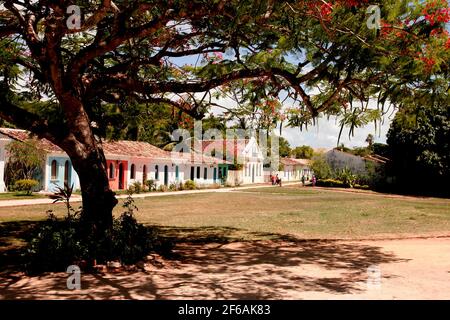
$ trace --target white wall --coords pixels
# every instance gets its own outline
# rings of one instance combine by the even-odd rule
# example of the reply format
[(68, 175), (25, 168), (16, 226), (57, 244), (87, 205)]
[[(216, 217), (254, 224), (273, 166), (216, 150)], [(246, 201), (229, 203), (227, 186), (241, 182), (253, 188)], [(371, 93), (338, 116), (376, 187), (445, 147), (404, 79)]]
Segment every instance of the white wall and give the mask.
[(6, 155), (6, 151), (5, 146), (12, 140), (4, 135), (0, 135), (0, 192), (6, 192), (6, 186), (4, 180), (5, 169)]
[[(218, 170), (217, 165), (198, 164), (184, 163), (178, 163), (167, 160), (149, 160), (134, 158), (129, 160), (128, 175), (128, 185), (130, 185), (136, 181), (143, 182), (143, 168), (146, 164), (147, 176), (147, 180), (154, 180), (157, 186), (158, 187), (164, 184), (164, 168), (167, 164), (168, 170), (168, 184), (184, 182), (190, 179), (191, 166), (194, 166), (194, 181), (199, 184), (214, 184), (213, 178), (214, 168), (216, 168), (217, 175), (215, 179), (218, 179)], [(131, 164), (135, 164), (136, 171), (135, 175), (135, 179), (131, 179)], [(200, 178), (197, 178), (197, 167), (200, 167)], [(207, 179), (204, 179), (204, 169), (207, 168)], [(179, 169), (178, 180), (176, 176), (176, 165)], [(156, 165), (158, 165), (158, 179), (156, 179)]]
[(247, 161), (249, 162), (245, 162), (243, 166), (242, 173), (243, 184), (262, 183), (264, 182), (263, 166), (263, 162), (251, 161)]

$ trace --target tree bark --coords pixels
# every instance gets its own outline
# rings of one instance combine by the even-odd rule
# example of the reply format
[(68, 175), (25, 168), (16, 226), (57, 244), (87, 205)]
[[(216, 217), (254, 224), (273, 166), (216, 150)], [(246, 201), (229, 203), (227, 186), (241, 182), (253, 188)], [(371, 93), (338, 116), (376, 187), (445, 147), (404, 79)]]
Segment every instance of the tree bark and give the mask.
[(110, 189), (107, 173), (106, 162), (102, 148), (94, 146), (87, 155), (83, 156), (69, 154), (76, 172), (78, 173), (82, 195), (82, 203), (83, 209), (81, 217), (83, 222), (92, 227), (94, 232), (100, 236), (104, 231), (108, 231), (112, 226), (112, 210), (118, 202), (115, 197), (115, 193)]

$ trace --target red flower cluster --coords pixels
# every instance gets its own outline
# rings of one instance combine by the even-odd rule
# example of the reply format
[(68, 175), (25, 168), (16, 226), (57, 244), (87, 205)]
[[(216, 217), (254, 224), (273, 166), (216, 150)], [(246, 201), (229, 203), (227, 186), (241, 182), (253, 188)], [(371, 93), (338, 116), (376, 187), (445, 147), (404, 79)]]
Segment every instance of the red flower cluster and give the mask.
[(330, 0), (326, 2), (319, 0), (309, 1), (308, 5), (309, 9), (309, 13), (314, 14), (320, 14), (321, 17), (326, 20), (329, 20), (334, 7), (341, 5), (347, 7), (358, 7), (362, 5), (367, 4), (369, 0)]
[(425, 67), (425, 71), (428, 73), (431, 72), (431, 71), (436, 63), (435, 59), (434, 58), (426, 57), (422, 56), (424, 57), (419, 57), (419, 59), (423, 62)]
[(422, 13), (427, 21), (432, 25), (440, 23), (446, 23), (450, 22), (450, 10), (447, 0), (433, 0), (435, 1), (428, 2), (425, 7), (422, 11)]

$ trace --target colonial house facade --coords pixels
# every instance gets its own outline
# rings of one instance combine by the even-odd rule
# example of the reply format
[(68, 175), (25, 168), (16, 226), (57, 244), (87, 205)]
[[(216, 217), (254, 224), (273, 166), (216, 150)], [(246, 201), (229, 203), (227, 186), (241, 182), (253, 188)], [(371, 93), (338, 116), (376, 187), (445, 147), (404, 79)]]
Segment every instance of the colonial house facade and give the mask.
[[(182, 183), (190, 179), (201, 185), (220, 183), (219, 172), (219, 166), (222, 162), (213, 157), (198, 155), (184, 155), (163, 150), (148, 143), (135, 141), (103, 141), (103, 147), (107, 164), (107, 170), (110, 186), (113, 190), (121, 190), (126, 189), (135, 182), (144, 183), (148, 180), (154, 180), (157, 187), (174, 183)], [(74, 189), (80, 189), (79, 179), (67, 154), (57, 146), (45, 139), (38, 139), (38, 148), (46, 152), (45, 160), (40, 174), (34, 178), (39, 181), (41, 190), (52, 192), (56, 190), (57, 186), (62, 186), (66, 183), (74, 186)], [(4, 181), (5, 165), (8, 160), (6, 145), (13, 140), (24, 142), (30, 138), (30, 133), (24, 130), (0, 128), (0, 192), (8, 191)]]
[(264, 156), (257, 142), (256, 138), (252, 137), (248, 139), (231, 139), (227, 140), (223, 139), (207, 140), (202, 140), (201, 145), (202, 151), (204, 155), (208, 155), (213, 157), (220, 161), (222, 159), (226, 160), (228, 164), (220, 166), (220, 175), (229, 185), (251, 184), (264, 183)]
[(307, 159), (285, 158), (281, 158), (280, 161), (282, 168), (278, 173), (279, 177), (284, 181), (300, 181), (303, 175), (307, 181), (312, 178), (313, 172), (311, 168), (311, 160)]
[[(157, 187), (164, 185), (183, 183), (188, 180), (195, 181), (197, 185), (227, 184), (231, 185), (254, 184), (269, 182), (268, 176), (273, 173), (270, 168), (264, 169), (264, 156), (255, 138), (245, 139), (223, 140), (205, 140), (197, 141), (196, 148), (188, 152), (172, 152), (166, 151), (146, 142), (134, 141), (103, 141), (102, 145), (106, 159), (107, 171), (110, 186), (112, 190), (123, 190), (137, 182), (143, 184), (152, 179)], [(54, 192), (58, 186), (73, 185), (75, 190), (80, 189), (80, 184), (78, 176), (67, 154), (56, 145), (45, 139), (37, 139), (37, 147), (45, 152), (45, 160), (40, 172), (35, 178), (39, 183), (39, 189), (48, 192)], [(5, 166), (8, 160), (6, 145), (12, 141), (26, 142), (30, 137), (30, 133), (24, 130), (0, 128), (0, 192), (7, 191), (8, 187), (5, 182)], [(277, 174), (285, 181), (299, 181), (303, 175), (310, 179), (311, 173), (307, 159), (281, 159), (284, 169)]]

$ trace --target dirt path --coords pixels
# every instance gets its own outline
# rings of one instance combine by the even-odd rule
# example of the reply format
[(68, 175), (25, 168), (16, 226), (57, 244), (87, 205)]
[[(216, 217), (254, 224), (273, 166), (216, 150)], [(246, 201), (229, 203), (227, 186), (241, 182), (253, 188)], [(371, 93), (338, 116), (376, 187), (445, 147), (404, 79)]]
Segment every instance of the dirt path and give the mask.
[(290, 239), (283, 241), (240, 242), (227, 244), (180, 245), (176, 248), (180, 258), (173, 260), (166, 260), (158, 267), (149, 263), (144, 271), (97, 274), (83, 274), (80, 292), (66, 290), (66, 273), (56, 273), (33, 277), (25, 277), (20, 273), (0, 277), (0, 298), (5, 299), (172, 299), (379, 299), (450, 299), (450, 238), (364, 241), (302, 241)]

